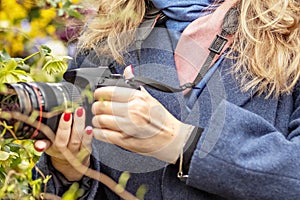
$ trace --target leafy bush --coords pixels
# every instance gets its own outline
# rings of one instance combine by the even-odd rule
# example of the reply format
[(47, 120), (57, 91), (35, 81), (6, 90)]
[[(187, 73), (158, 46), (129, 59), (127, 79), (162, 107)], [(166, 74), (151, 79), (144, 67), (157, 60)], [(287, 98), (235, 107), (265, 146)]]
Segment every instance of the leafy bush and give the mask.
[[(31, 140), (5, 139), (1, 136), (0, 139), (0, 198), (18, 199), (27, 197), (28, 198), (38, 197), (41, 191), (40, 186), (42, 182), (46, 183), (49, 177), (46, 177), (43, 181), (42, 179), (32, 180), (31, 170), (34, 166), (40, 155), (33, 147), (33, 143)], [(19, 58), (12, 58), (4, 53), (0, 54), (0, 70), (1, 68), (0, 76), (1, 90), (2, 92), (7, 89), (3, 83), (13, 83), (21, 81), (41, 81), (52, 82), (61, 80), (61, 75), (67, 68), (67, 60), (69, 57), (65, 56), (61, 57), (53, 56), (49, 48), (42, 46), (39, 51), (23, 59)], [(3, 112), (7, 107), (7, 105), (12, 106), (17, 106), (12, 103), (9, 103), (11, 96), (1, 95), (0, 102), (1, 108), (0, 113), (1, 117), (0, 126), (2, 131), (1, 135), (3, 136), (8, 132), (14, 135), (14, 129), (13, 125), (7, 123), (7, 120), (4, 120)], [(35, 61), (41, 64), (42, 68), (37, 67), (40, 65), (31, 65), (30, 67), (26, 64), (26, 60), (35, 56), (40, 57)]]
[[(78, 28), (67, 30), (64, 23), (65, 19), (76, 19), (81, 17), (79, 10), (82, 8), (76, 3), (80, 0), (0, 0), (0, 37), (5, 39), (0, 39), (0, 149), (0, 199), (42, 199), (41, 194), (46, 188), (41, 188), (42, 182), (47, 188), (47, 181), (52, 177), (41, 175), (43, 177), (35, 180), (32, 179), (32, 169), (39, 158), (41, 154), (34, 149), (32, 140), (5, 139), (1, 137), (8, 133), (15, 136), (13, 124), (8, 123), (9, 117), (4, 115), (10, 110), (15, 109), (16, 101), (9, 96), (1, 95), (7, 89), (4, 83), (29, 82), (57, 82), (62, 79), (62, 75), (67, 68), (67, 61), (71, 58), (66, 56), (67, 52), (66, 47), (64, 42), (74, 34), (78, 34)], [(89, 177), (100, 177), (101, 174), (101, 179), (97, 179), (121, 197), (121, 193), (126, 196), (135, 199), (135, 197), (124, 189), (130, 176), (129, 172), (124, 172), (117, 183), (104, 174), (98, 172), (93, 172), (88, 174)], [(72, 200), (81, 196), (84, 192), (76, 182), (70, 188), (62, 197), (63, 200)], [(139, 199), (143, 199), (147, 189), (144, 185), (140, 185), (135, 195)], [(54, 48), (48, 48), (50, 43)], [(99, 173), (97, 176), (92, 173)], [(61, 48), (66, 50), (61, 52)], [(58, 43), (59, 47), (55, 48)]]
[[(0, 91), (3, 92), (6, 88), (4, 83), (28, 82), (30, 81), (39, 82), (57, 82), (61, 80), (63, 72), (67, 69), (67, 61), (71, 58), (66, 56), (67, 50), (62, 53), (56, 52), (61, 49), (66, 49), (65, 41), (61, 41), (61, 35), (57, 34), (64, 31), (64, 20), (73, 17), (79, 18), (81, 16), (78, 10), (80, 7), (78, 1), (68, 0), (7, 0), (5, 1), (0, 1), (0, 37), (4, 39), (0, 39)], [(32, 169), (41, 155), (33, 147), (33, 141), (29, 140), (6, 139), (0, 136), (0, 199), (36, 199), (40, 198), (40, 193), (45, 189), (40, 187), (42, 182), (46, 183), (50, 177), (34, 180), (32, 178)], [(1, 136), (9, 132), (13, 135), (14, 131), (13, 126), (7, 123), (7, 120), (3, 120), (3, 116), (1, 116), (0, 124)], [(0, 99), (1, 108), (0, 115), (2, 115), (5, 108), (4, 104), (8, 102), (7, 106), (14, 106), (10, 101), (9, 97), (2, 95)], [(47, 47), (40, 44), (56, 42), (61, 46), (53, 52)]]

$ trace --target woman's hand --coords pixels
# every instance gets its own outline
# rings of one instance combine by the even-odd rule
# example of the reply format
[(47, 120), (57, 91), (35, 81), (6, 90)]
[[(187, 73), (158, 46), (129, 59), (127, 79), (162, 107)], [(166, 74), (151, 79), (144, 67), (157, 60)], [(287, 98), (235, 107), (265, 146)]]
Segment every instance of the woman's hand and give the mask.
[(114, 144), (131, 151), (146, 155), (152, 156), (164, 161), (175, 163), (181, 151), (193, 128), (192, 126), (184, 124), (171, 115), (166, 109), (143, 88), (139, 90), (111, 86), (99, 88), (95, 91), (94, 96), (96, 100), (92, 107), (92, 111), (94, 115), (92, 122), (94, 127), (97, 127), (93, 131), (94, 137), (97, 139)]
[(83, 152), (82, 164), (89, 167), (90, 161), (91, 146), (92, 134), (92, 128), (90, 127), (85, 128), (85, 110), (81, 107), (77, 108), (73, 117), (71, 112), (65, 112), (61, 117), (58, 128), (56, 133), (55, 138), (52, 144), (49, 140), (37, 140), (35, 143), (35, 149), (39, 151), (44, 151), (51, 157), (52, 165), (60, 172), (70, 181), (76, 181), (80, 180), (84, 175), (80, 173), (70, 163), (71, 161), (66, 158), (65, 152), (71, 152), (75, 157), (79, 156), (80, 152)]

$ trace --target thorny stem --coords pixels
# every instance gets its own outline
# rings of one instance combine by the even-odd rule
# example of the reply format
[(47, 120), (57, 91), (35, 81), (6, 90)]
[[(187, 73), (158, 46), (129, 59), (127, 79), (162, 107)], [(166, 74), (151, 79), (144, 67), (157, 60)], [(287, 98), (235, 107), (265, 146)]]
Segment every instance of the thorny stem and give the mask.
[[(77, 170), (78, 172), (98, 181), (104, 184), (105, 185), (117, 194), (117, 195), (126, 200), (137, 200), (139, 199), (124, 189), (121, 192), (118, 188), (117, 190), (117, 185), (118, 185), (115, 181), (108, 176), (98, 171), (91, 169), (88, 167), (82, 164), (80, 160), (68, 149), (64, 150), (66, 151), (61, 152), (69, 163), (71, 164), (73, 168)], [(39, 128), (39, 131), (46, 135), (48, 139), (52, 142), (53, 142), (55, 137), (55, 133), (46, 125), (42, 123), (41, 124), (38, 122), (29, 120), (28, 116), (23, 114), (19, 112), (11, 111), (13, 112), (4, 112), (0, 113), (0, 118), (1, 118), (9, 116), (14, 119), (25, 123), (30, 125), (35, 128)]]
[[(35, 169), (38, 173), (39, 174), (41, 175), (43, 179), (47, 179), (46, 178), (43, 172), (36, 166), (34, 166)], [(44, 192), (46, 192), (47, 183), (45, 183), (44, 186)]]

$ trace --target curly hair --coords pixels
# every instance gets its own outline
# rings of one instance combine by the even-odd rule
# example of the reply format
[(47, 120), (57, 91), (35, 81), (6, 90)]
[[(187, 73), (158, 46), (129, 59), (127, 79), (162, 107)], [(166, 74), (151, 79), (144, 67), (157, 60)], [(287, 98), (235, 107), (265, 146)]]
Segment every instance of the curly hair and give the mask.
[(298, 0), (267, 0), (263, 1), (259, 0), (240, 0), (238, 6), (240, 10), (239, 26), (232, 46), (233, 52), (238, 51), (237, 62), (233, 69), (244, 91), (249, 90), (254, 90), (260, 94), (265, 93), (269, 97), (273, 95), (278, 96), (284, 93), (290, 93), (293, 89), (300, 76), (300, 28), (299, 24), (300, 20), (300, 4)]
[(112, 55), (114, 59), (120, 63), (123, 63), (123, 53), (126, 49), (134, 40), (135, 31), (143, 20), (146, 8), (145, 0), (98, 0), (97, 3), (99, 6), (98, 12), (94, 15), (90, 15), (86, 22), (83, 32), (78, 39), (79, 42), (78, 45), (81, 49), (94, 49), (99, 54), (108, 55)]
[[(232, 68), (233, 72), (240, 84), (242, 91), (252, 90), (260, 94), (265, 93), (267, 98), (273, 96), (277, 96), (290, 93), (293, 89), (300, 76), (300, 30), (299, 26), (300, 20), (300, 4), (298, 0), (239, 0), (237, 6), (240, 12), (238, 29), (233, 42), (230, 55), (235, 57), (237, 61)], [(118, 62), (122, 63), (123, 59), (122, 55), (128, 46), (133, 42), (135, 31), (143, 20), (149, 0), (100, 0), (96, 2), (100, 6), (97, 14), (89, 18), (85, 30), (79, 39), (79, 45), (83, 48), (95, 49), (98, 53), (103, 54), (112, 55)]]

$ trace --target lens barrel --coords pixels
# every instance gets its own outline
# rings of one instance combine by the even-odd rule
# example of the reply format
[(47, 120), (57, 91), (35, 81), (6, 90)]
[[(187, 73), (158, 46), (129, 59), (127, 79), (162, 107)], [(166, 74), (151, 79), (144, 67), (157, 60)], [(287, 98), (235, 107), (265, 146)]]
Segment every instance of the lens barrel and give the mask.
[[(38, 126), (42, 123), (46, 125), (53, 130), (54, 133), (56, 133), (61, 113), (67, 109), (74, 109), (83, 103), (81, 95), (81, 89), (72, 84), (68, 82), (54, 83), (49, 83), (35, 82), (33, 83), (25, 83), (7, 84), (8, 89), (17, 97), (16, 103), (19, 110), (18, 111), (25, 116), (32, 117), (34, 116), (35, 120), (38, 122)], [(8, 125), (13, 125), (15, 134), (18, 139), (43, 139), (47, 138), (39, 129), (39, 127), (32, 127), (32, 125), (22, 122), (14, 120), (10, 120)], [(9, 138), (14, 137), (7, 131), (3, 138)], [(10, 111), (16, 111), (15, 109)]]

